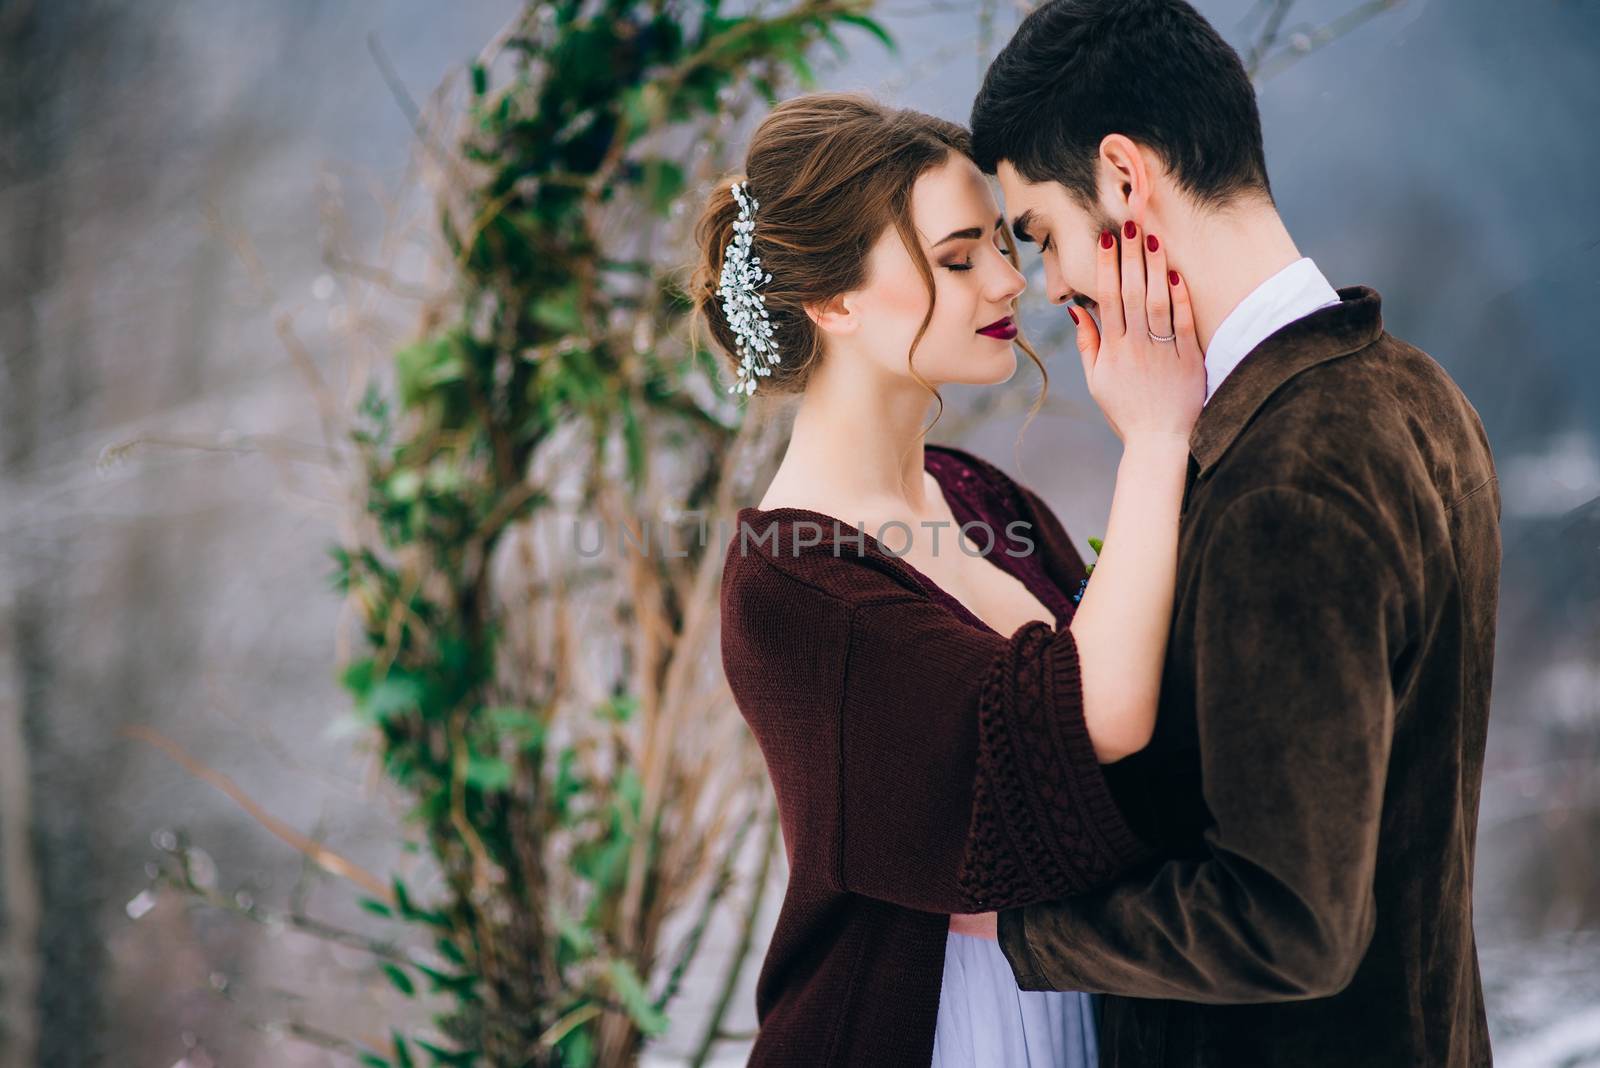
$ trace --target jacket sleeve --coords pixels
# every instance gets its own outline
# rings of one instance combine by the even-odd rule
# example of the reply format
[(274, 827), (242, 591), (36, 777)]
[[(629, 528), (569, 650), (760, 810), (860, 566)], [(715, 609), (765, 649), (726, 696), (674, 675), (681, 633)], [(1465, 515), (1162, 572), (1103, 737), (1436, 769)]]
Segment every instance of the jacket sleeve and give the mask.
[(1214, 823), (1205, 834), (1206, 856), (1165, 861), (1148, 878), (1120, 883), (1079, 898), (1001, 912), (998, 925), (1001, 946), (1023, 989), (1067, 989), (1208, 1003), (1268, 1002), (1327, 996), (1349, 984), (1376, 926), (1373, 887), (1379, 824), (1396, 709), (1390, 665), (1405, 643), (1405, 593), (1400, 577), (1345, 507), (1298, 490), (1271, 488), (1247, 492), (1223, 511), (1206, 538), (1196, 592), (1200, 604), (1195, 634), (1197, 724), (1204, 797)]
[(1124, 866), (1148, 854), (1116, 807), (1084, 725), (1076, 646), (1070, 632), (1034, 620), (1007, 638), (968, 625), (943, 606), (854, 561), (829, 563), (853, 572), (848, 597), (762, 562), (770, 580), (724, 598), (724, 665), (734, 694), (768, 761), (793, 867), (806, 867), (832, 888), (934, 913), (981, 912), (1080, 892), (1105, 883)]

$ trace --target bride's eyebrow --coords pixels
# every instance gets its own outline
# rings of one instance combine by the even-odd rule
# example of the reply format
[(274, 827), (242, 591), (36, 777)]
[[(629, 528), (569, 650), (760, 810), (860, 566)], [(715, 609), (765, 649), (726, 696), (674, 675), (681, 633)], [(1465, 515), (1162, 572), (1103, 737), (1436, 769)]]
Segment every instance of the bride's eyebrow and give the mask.
[[(935, 248), (953, 240), (964, 239), (977, 239), (983, 237), (983, 230), (978, 227), (972, 227), (955, 231), (933, 244)], [(993, 230), (999, 230), (1003, 225), (1003, 216), (996, 218)]]

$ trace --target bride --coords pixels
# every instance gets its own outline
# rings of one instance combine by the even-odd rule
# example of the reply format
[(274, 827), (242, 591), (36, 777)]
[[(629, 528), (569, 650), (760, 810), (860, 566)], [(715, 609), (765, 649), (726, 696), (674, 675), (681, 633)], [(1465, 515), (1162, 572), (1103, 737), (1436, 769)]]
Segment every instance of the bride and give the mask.
[(791, 440), (764, 498), (739, 510), (739, 531), (728, 546), (722, 590), (723, 661), (731, 690), (763, 753), (777, 797), (791, 879), (756, 989), (760, 1027), (750, 1064), (1094, 1065), (1097, 1047), (1089, 994), (1020, 990), (995, 940), (994, 911), (1094, 890), (1150, 855), (1113, 802), (1100, 767), (1141, 749), (1151, 738), (1172, 601), (1179, 515), (1191, 430), (1205, 398), (1205, 372), (1184, 282), (1167, 268), (1165, 247), (1137, 228), (1093, 235), (1099, 286), (1067, 303), (1089, 392), (1123, 445), (1103, 556), (1092, 579), (1057, 517), (1034, 492), (967, 450), (925, 443), (923, 422), (945, 383), (1000, 385), (1015, 374), (1018, 348), (1045, 372), (1014, 318), (1025, 283), (1002, 214), (959, 125), (850, 94), (810, 94), (780, 104), (755, 131), (743, 171), (714, 190), (700, 219), (694, 299), (736, 379), (730, 392), (798, 397)]

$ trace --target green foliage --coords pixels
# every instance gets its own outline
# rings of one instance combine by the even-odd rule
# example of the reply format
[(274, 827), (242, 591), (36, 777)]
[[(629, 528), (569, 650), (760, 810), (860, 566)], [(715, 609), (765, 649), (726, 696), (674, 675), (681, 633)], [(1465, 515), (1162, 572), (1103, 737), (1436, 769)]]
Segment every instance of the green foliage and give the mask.
[(422, 906), (398, 877), (389, 901), (363, 897), (361, 908), (421, 935), (439, 959), (383, 962), (384, 977), (408, 1002), (444, 998), (451, 1008), (434, 1019), (447, 1045), (393, 1033), (393, 1053), (362, 1055), (368, 1065), (540, 1064), (571, 1066), (599, 1063), (603, 1022), (624, 1020), (634, 1043), (665, 1031), (668, 1017), (646, 987), (647, 940), (620, 927), (624, 897), (650, 901), (658, 886), (660, 811), (645, 819), (645, 786), (623, 733), (637, 726), (642, 702), (625, 675), (583, 723), (557, 730), (557, 714), (571, 695), (496, 674), (500, 629), (489, 562), (507, 529), (551, 506), (552, 492), (526, 475), (562, 431), (593, 448), (596, 466), (614, 443), (625, 497), (647, 486), (659, 441), (690, 442), (713, 459), (731, 442), (738, 420), (693, 398), (724, 391), (686, 388), (694, 377), (716, 387), (716, 360), (683, 340), (690, 302), (674, 272), (685, 256), (650, 244), (700, 180), (670, 146), (719, 140), (734, 102), (772, 98), (786, 81), (812, 84), (811, 53), (820, 42), (843, 52), (839, 29), (857, 29), (893, 48), (866, 0), (802, 0), (744, 15), (725, 14), (719, 1), (562, 0), (531, 6), (506, 45), (513, 63), (473, 63), (461, 155), (474, 180), (439, 203), (438, 226), (457, 267), (458, 314), (394, 354), (392, 393), (371, 384), (358, 403), (350, 436), (365, 465), (364, 505), (379, 544), (331, 547), (330, 585), (359, 606), (367, 647), (339, 673), (357, 721), (377, 739), (385, 773), (413, 801), (408, 815), (444, 879), (438, 902)]
[(607, 975), (614, 990), (639, 1028), (645, 1035), (653, 1036), (664, 1032), (668, 1025), (668, 1018), (653, 1005), (638, 974), (629, 961), (613, 959), (609, 964)]
[(382, 968), (392, 984), (402, 993), (409, 997), (414, 996), (416, 992), (414, 984), (410, 978), (401, 968), (391, 963), (383, 963)]

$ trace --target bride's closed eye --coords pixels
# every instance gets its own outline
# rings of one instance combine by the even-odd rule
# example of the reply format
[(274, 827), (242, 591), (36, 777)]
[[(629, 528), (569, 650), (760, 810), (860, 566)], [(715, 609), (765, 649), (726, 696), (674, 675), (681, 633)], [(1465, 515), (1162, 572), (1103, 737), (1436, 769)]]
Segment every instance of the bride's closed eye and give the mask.
[[(942, 265), (947, 269), (953, 271), (967, 271), (973, 269), (974, 265), (969, 259), (960, 263)], [(997, 242), (994, 247), (1004, 255), (1004, 250)]]

